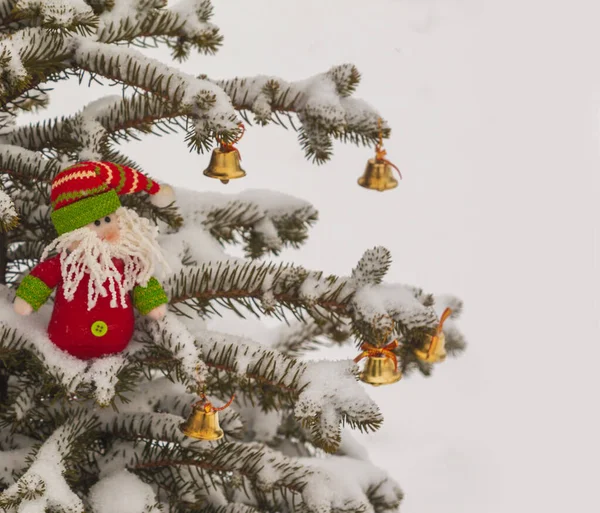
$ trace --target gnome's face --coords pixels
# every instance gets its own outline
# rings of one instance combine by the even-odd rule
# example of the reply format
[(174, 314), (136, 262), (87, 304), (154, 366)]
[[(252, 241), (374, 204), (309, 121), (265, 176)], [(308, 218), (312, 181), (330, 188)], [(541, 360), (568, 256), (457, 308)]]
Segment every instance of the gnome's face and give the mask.
[(95, 232), (98, 238), (112, 244), (116, 243), (119, 239), (120, 235), (120, 228), (116, 212), (113, 213), (86, 225), (86, 227)]

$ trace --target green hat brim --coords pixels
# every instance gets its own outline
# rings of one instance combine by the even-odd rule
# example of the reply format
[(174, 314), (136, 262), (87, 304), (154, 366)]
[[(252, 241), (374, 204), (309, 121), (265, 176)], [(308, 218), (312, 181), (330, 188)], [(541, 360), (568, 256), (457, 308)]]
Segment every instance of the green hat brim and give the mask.
[(51, 217), (53, 223), (59, 235), (81, 228), (92, 222), (116, 211), (121, 205), (118, 194), (112, 189), (107, 192), (87, 198), (85, 198), (65, 206), (52, 212)]

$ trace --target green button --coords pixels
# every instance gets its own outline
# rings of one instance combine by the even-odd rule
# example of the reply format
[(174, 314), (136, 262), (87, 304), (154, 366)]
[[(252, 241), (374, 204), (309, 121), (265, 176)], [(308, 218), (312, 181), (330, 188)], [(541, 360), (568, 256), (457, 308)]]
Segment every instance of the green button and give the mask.
[(108, 329), (108, 327), (106, 323), (102, 321), (97, 321), (92, 324), (91, 329), (92, 334), (98, 337), (102, 337), (103, 336), (107, 333)]

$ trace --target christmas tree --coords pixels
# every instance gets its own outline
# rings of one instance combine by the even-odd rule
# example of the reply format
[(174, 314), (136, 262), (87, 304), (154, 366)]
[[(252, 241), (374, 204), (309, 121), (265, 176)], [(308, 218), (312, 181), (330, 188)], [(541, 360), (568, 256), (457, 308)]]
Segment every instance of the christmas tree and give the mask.
[[(99, 513), (197, 510), (227, 512), (280, 511), (395, 511), (403, 495), (393, 478), (371, 464), (351, 435), (351, 430), (375, 431), (384, 419), (359, 378), (359, 365), (385, 364), (391, 382), (416, 370), (428, 376), (434, 363), (463, 349), (465, 341), (454, 323), (462, 305), (454, 296), (435, 297), (413, 286), (382, 283), (392, 257), (382, 246), (367, 250), (348, 276), (333, 276), (274, 260), (283, 247), (301, 247), (318, 215), (314, 207), (301, 200), (266, 190), (226, 196), (178, 189), (173, 199), (168, 188), (151, 180), (152, 169), (143, 169), (118, 147), (141, 132), (182, 131), (192, 151), (225, 153), (238, 162), (234, 144), (246, 128), (274, 123), (294, 127), (308, 158), (320, 163), (331, 157), (333, 140), (374, 146), (391, 131), (374, 108), (352, 96), (361, 77), (353, 65), (339, 65), (320, 75), (293, 83), (267, 76), (217, 80), (204, 76), (194, 77), (146, 56), (132, 46), (167, 45), (177, 61), (196, 51), (215, 54), (223, 38), (211, 22), (212, 6), (209, 0), (184, 0), (169, 6), (161, 0), (0, 0), (0, 173), (0, 280), (0, 508), (10, 512), (91, 511)], [(19, 126), (18, 113), (46, 107), (51, 82), (71, 79), (122, 84), (124, 95), (100, 97), (76, 115)], [(264, 319), (269, 316), (282, 321), (269, 338), (261, 341), (208, 330), (206, 320), (227, 310)], [(306, 358), (321, 346), (355, 343), (360, 361), (317, 361)], [(112, 312), (131, 311), (133, 337), (123, 336), (109, 349), (106, 341), (127, 322), (112, 321)], [(120, 253), (111, 253), (110, 237), (116, 225)], [(241, 244), (246, 258), (231, 257), (226, 250)], [(117, 270), (113, 257), (126, 264)]]

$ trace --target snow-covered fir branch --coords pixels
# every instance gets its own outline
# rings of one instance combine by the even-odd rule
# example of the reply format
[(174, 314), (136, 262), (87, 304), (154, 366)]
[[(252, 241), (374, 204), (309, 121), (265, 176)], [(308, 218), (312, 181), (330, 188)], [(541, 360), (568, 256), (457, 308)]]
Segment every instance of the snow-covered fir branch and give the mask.
[[(322, 162), (331, 156), (331, 138), (337, 138), (355, 143), (372, 144), (378, 137), (380, 115), (365, 102), (350, 97), (361, 77), (353, 65), (342, 65), (308, 79), (291, 83), (277, 77), (263, 76), (217, 80), (194, 77), (131, 49), (109, 43), (150, 37), (173, 41), (174, 54), (182, 59), (192, 47), (214, 52), (220, 42), (218, 30), (208, 22), (213, 6), (207, 1), (184, 0), (170, 8), (143, 0), (133, 2), (118, 0), (110, 7), (95, 5), (96, 13), (82, 1), (75, 7), (67, 2), (47, 3), (30, 0), (16, 5), (11, 13), (28, 22), (29, 26), (12, 33), (10, 39), (0, 39), (0, 68), (3, 72), (0, 89), (5, 105), (14, 105), (30, 89), (37, 87), (57, 72), (73, 73), (73, 69), (119, 82), (135, 91), (150, 94), (142, 100), (122, 99), (123, 104), (110, 112), (94, 109), (96, 116), (87, 116), (87, 123), (97, 122), (107, 132), (99, 134), (94, 147), (89, 147), (90, 141), (79, 141), (83, 148), (79, 160), (101, 152), (107, 136), (132, 130), (146, 131), (154, 123), (175, 128), (179, 117), (186, 117), (193, 128), (186, 133), (191, 146), (200, 150), (210, 147), (214, 133), (224, 133), (226, 138), (237, 130), (238, 111), (246, 118), (245, 111), (251, 111), (258, 123), (281, 122), (280, 114), (286, 117), (295, 112), (300, 125), (300, 140), (308, 156)], [(28, 149), (57, 146), (65, 143), (55, 130), (42, 130), (38, 127), (21, 128), (7, 139), (8, 143), (19, 144)], [(48, 128), (64, 123), (55, 121), (47, 121)], [(386, 137), (390, 129), (383, 123), (383, 132)], [(71, 130), (71, 137), (82, 132)]]

